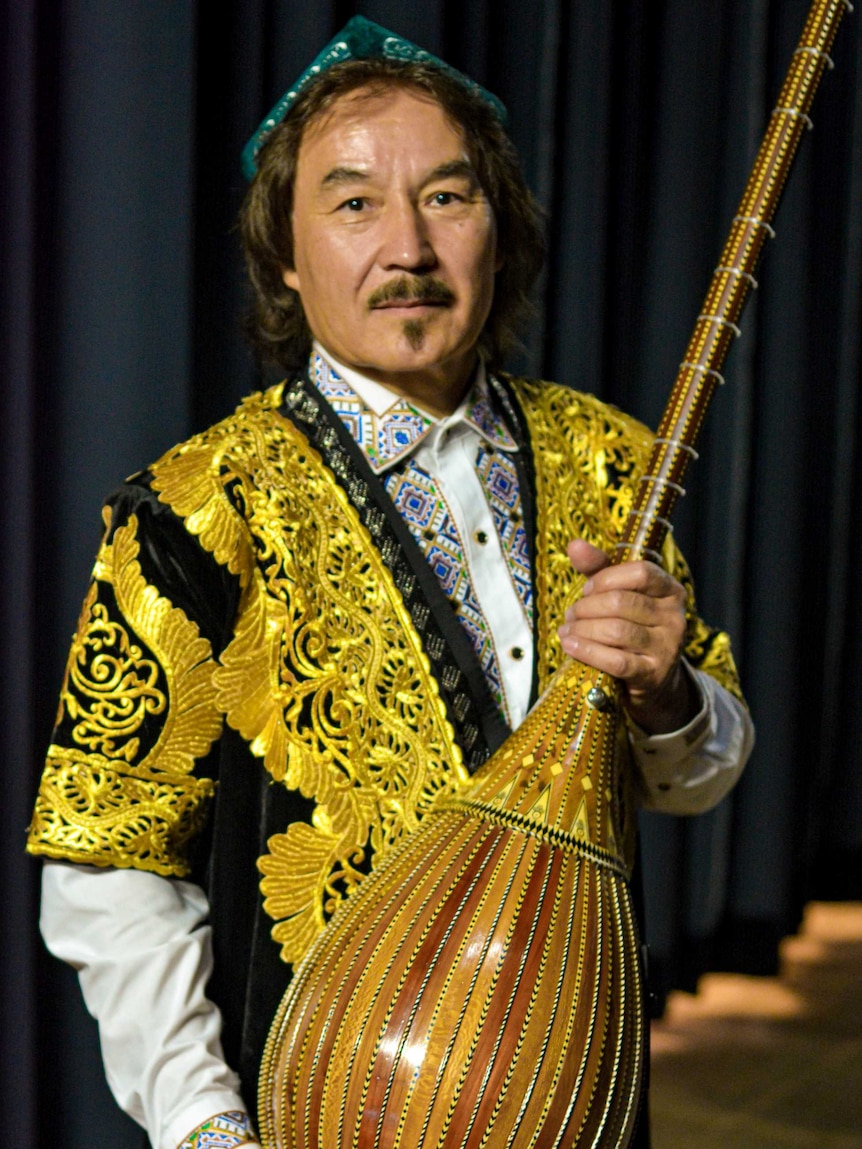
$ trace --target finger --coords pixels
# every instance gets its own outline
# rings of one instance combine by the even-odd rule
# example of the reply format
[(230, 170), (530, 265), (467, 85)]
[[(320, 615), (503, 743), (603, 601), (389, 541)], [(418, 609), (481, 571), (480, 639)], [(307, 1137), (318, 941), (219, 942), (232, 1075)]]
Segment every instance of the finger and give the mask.
[(638, 624), (634, 622), (616, 617), (602, 617), (593, 619), (583, 619), (574, 624), (564, 625), (559, 631), (562, 642), (581, 639), (614, 648), (627, 650), (633, 653), (653, 654), (662, 649), (664, 634), (660, 635), (655, 628)]
[(604, 552), (583, 539), (575, 539), (567, 545), (567, 554), (575, 570), (579, 573), (589, 576), (609, 566), (610, 560)]
[(613, 618), (625, 620), (645, 626), (659, 626), (665, 624), (681, 613), (678, 601), (671, 596), (657, 597), (640, 591), (620, 590), (599, 590), (594, 587), (590, 594), (577, 600), (566, 613), (564, 617), (566, 622), (573, 622), (579, 619)]
[(585, 664), (625, 682), (639, 681), (651, 675), (651, 668), (646, 657), (630, 650), (605, 644), (578, 633), (567, 636), (562, 643), (564, 651), (567, 655)]
[(670, 597), (684, 601), (685, 593), (681, 585), (669, 574), (656, 564), (646, 561), (637, 561), (608, 567), (594, 573), (582, 590), (584, 595), (614, 591), (631, 591), (657, 598)]

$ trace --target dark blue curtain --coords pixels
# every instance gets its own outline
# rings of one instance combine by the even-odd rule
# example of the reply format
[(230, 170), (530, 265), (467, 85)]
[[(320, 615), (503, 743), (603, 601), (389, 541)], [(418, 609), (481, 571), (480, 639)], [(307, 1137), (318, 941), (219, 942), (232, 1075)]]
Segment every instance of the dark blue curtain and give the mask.
[[(23, 1147), (135, 1146), (140, 1135), (112, 1104), (101, 1076), (94, 1026), (79, 1003), (73, 975), (43, 954), (36, 933), (38, 866), (21, 852), (67, 647), (98, 540), (101, 498), (125, 475), (228, 411), (260, 378), (239, 333), (245, 293), (233, 220), (243, 191), (238, 152), (259, 119), (330, 35), (356, 11), (396, 29), (474, 75), (506, 101), (529, 181), (550, 214), (550, 256), (539, 294), (537, 319), (517, 366), (595, 392), (655, 425), (807, 9), (805, 1), (578, 0), (431, 0), (416, 6), (389, 0), (228, 0), (220, 6), (187, 0), (0, 0), (0, 477), (2, 689), (0, 695), (3, 944), (0, 950), (0, 1076), (6, 1140)], [(732, 631), (760, 736), (741, 786), (716, 811), (695, 820), (643, 819), (649, 931), (661, 988), (692, 984), (703, 968), (773, 969), (777, 944), (809, 897), (862, 897), (862, 634), (854, 592), (862, 539), (852, 526), (860, 509), (858, 380), (862, 241), (862, 49), (858, 18), (848, 17), (835, 46), (836, 71), (826, 76), (760, 279), (714, 408), (676, 531), (696, 571), (702, 614)]]

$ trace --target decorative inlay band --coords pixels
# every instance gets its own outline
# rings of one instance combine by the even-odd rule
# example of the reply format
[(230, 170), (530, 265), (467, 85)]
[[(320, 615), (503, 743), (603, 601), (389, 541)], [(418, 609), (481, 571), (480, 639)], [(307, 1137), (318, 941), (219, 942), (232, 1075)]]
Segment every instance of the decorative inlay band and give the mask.
[(539, 823), (523, 815), (482, 802), (455, 797), (447, 800), (442, 808), (481, 814), (487, 820), (507, 828), (514, 829), (555, 846), (566, 852), (577, 854), (629, 881), (629, 872), (623, 860), (564, 831)]
[(704, 320), (726, 328), (732, 332), (737, 339), (741, 336), (741, 330), (737, 325), (721, 316), (704, 313), (698, 316), (698, 322)]
[[(717, 371), (700, 364), (685, 360), (680, 365), (680, 369), (687, 369), (715, 379), (718, 385), (722, 386), (726, 383), (723, 375)], [(658, 437), (655, 442), (670, 442), (677, 443), (682, 447), (684, 444), (679, 439)], [(694, 449), (689, 445), (685, 445), (687, 449), (693, 452)], [(694, 451), (693, 458), (699, 458), (698, 454)]]
[(662, 525), (668, 533), (672, 533), (673, 527), (669, 520), (661, 516), (653, 516), (649, 511), (641, 510), (632, 510), (630, 513), (631, 517), (641, 519), (645, 518)]
[(715, 268), (716, 273), (734, 274), (739, 278), (745, 279), (753, 290), (757, 290), (759, 286), (758, 282), (752, 274), (736, 266), (720, 265)]
[(649, 483), (670, 488), (680, 497), (684, 497), (686, 493), (685, 488), (669, 479), (663, 476), (648, 475), (641, 476), (640, 483)]
[[(639, 557), (647, 559), (660, 566), (663, 565), (662, 557), (659, 552), (647, 547), (640, 548)], [(631, 549), (632, 543), (630, 542), (620, 542), (615, 545), (615, 550), (622, 550)]]

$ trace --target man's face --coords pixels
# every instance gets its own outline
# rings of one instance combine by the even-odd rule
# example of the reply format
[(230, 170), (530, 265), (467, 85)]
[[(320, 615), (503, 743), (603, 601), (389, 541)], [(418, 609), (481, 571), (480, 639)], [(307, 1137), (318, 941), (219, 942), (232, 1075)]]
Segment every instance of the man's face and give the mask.
[(294, 267), (284, 271), (285, 284), (299, 293), (314, 337), (340, 361), (437, 411), (450, 411), (459, 401), (475, 363), (476, 344), (491, 306), (497, 262), (495, 222), (491, 208), (479, 184), (460, 134), (436, 103), (409, 90), (395, 88), (373, 97), (361, 89), (341, 97), (330, 114), (307, 128), (300, 147), (294, 188), (293, 225)]

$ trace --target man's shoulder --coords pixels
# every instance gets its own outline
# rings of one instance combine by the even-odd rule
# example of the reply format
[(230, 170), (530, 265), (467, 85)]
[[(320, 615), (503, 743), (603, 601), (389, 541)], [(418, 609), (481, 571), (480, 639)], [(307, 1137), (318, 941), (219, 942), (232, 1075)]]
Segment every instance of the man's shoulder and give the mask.
[(262, 461), (267, 441), (285, 424), (278, 414), (282, 404), (285, 381), (263, 390), (254, 392), (245, 397), (229, 415), (172, 446), (146, 468), (125, 479), (124, 487), (141, 487), (160, 493), (164, 482), (195, 488), (208, 475), (212, 477), (218, 472), (234, 466), (241, 468)]
[(589, 393), (579, 391), (566, 385), (547, 380), (508, 375), (504, 377), (529, 421), (553, 428), (560, 434), (585, 436), (592, 441), (597, 437), (625, 441), (632, 450), (639, 454), (650, 449), (655, 434), (644, 424), (615, 406)]
[(107, 499), (113, 525), (135, 516), (136, 523), (143, 525), (144, 517), (161, 530), (172, 530), (171, 519), (178, 520), (184, 530), (195, 536), (223, 562), (236, 555), (242, 532), (242, 515), (227, 491), (235, 479), (251, 478), (253, 484), (260, 471), (267, 469), (267, 456), (279, 434), (292, 434), (292, 425), (279, 417), (284, 387), (283, 383), (246, 397), (230, 415), (172, 447), (146, 468), (129, 476)]
[(153, 471), (161, 467), (169, 460), (192, 454), (222, 455), (226, 450), (241, 454), (266, 428), (276, 425), (278, 412), (282, 404), (286, 382), (283, 381), (262, 391), (256, 391), (244, 397), (231, 413), (203, 430), (195, 433), (167, 450), (149, 469)]

